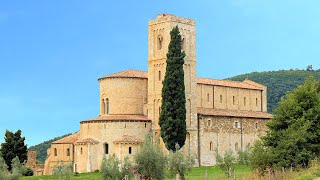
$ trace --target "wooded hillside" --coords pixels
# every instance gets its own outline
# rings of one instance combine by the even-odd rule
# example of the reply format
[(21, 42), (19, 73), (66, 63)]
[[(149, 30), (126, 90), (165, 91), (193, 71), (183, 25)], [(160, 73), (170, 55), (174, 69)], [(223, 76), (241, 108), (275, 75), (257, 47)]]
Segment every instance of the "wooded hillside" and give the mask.
[(254, 72), (235, 76), (227, 79), (238, 81), (242, 81), (246, 79), (249, 79), (256, 82), (264, 85), (267, 86), (268, 90), (268, 112), (272, 113), (275, 107), (276, 107), (282, 96), (286, 94), (286, 92), (290, 91), (297, 87), (299, 85), (303, 83), (306, 78), (306, 77), (311, 76), (311, 75), (315, 77), (315, 79), (320, 79), (320, 72), (319, 70), (315, 71), (311, 70), (307, 71), (308, 70), (280, 70), (278, 71), (258, 72)]

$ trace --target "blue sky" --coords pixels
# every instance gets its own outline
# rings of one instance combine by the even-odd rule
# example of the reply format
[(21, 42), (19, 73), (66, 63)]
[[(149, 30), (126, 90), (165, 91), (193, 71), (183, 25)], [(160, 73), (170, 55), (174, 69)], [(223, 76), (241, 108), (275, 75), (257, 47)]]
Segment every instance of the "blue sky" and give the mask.
[(147, 70), (147, 25), (149, 20), (155, 18), (158, 13), (168, 13), (195, 19), (197, 23), (197, 76), (221, 79), (244, 73), (255, 71), (265, 71), (295, 68), (303, 69), (311, 63), (316, 69), (320, 68), (319, 64), (320, 54), (320, 1), (302, 0), (242, 0), (174, 1), (170, 0), (154, 1), (147, 0), (141, 1), (82, 1), (78, 0), (32, 1), (12, 1), (0, 1), (0, 138), (4, 135), (5, 129), (13, 131), (21, 129), (28, 145), (33, 145), (57, 136), (72, 132), (79, 131), (79, 121), (98, 116), (99, 110), (99, 89), (97, 78), (112, 73), (127, 69)]

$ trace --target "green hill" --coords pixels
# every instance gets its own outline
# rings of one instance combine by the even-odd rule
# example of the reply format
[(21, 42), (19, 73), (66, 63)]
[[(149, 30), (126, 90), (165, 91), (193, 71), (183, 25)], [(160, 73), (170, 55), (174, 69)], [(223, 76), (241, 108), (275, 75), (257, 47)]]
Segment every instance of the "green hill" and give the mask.
[(45, 141), (41, 143), (34, 146), (29, 147), (28, 151), (29, 150), (33, 150), (37, 151), (37, 159), (38, 163), (42, 164), (43, 163), (44, 163), (47, 156), (47, 150), (51, 145), (51, 143), (57, 140), (67, 136), (72, 134), (70, 133), (71, 134), (67, 134), (57, 137), (56, 137), (47, 141)]
[(278, 71), (258, 72), (254, 72), (235, 76), (227, 79), (238, 81), (242, 81), (246, 79), (250, 79), (251, 80), (267, 86), (268, 104), (268, 112), (272, 113), (275, 107), (276, 107), (282, 96), (286, 94), (286, 92), (291, 91), (299, 85), (303, 83), (306, 77), (310, 76), (314, 76), (316, 79), (320, 79), (320, 72), (319, 70), (315, 71), (311, 70), (312, 71), (300, 70), (280, 70)]

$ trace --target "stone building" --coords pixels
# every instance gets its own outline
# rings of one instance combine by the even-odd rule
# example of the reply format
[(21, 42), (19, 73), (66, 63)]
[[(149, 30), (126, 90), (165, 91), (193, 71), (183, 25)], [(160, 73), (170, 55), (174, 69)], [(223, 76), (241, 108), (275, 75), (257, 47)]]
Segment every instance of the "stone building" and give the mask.
[[(174, 26), (178, 26), (182, 37), (182, 47), (186, 54), (184, 68), (186, 103), (186, 112), (187, 136), (183, 151), (197, 157), (197, 165), (204, 166), (210, 166), (215, 164), (214, 150), (217, 149), (221, 154), (230, 149), (234, 151), (243, 150), (257, 139), (261, 133), (264, 133), (266, 121), (270, 120), (271, 116), (267, 111), (267, 87), (249, 80), (241, 82), (201, 78), (196, 76), (196, 38), (195, 21), (167, 14), (160, 14), (154, 19), (149, 21), (148, 38), (148, 72), (133, 70), (128, 70), (98, 78), (100, 86), (100, 116), (80, 122), (80, 131), (71, 135), (53, 142), (48, 151), (48, 155), (45, 164), (45, 174), (50, 174), (54, 165), (60, 161), (73, 163), (75, 172), (91, 172), (99, 169), (103, 156), (116, 155), (121, 159), (127, 156), (132, 158), (143, 141), (145, 134), (151, 131), (155, 137), (160, 137), (160, 128), (158, 124), (161, 101), (162, 82), (165, 76), (166, 62), (166, 55), (170, 38), (170, 32)], [(161, 147), (165, 150), (164, 143), (160, 141)]]

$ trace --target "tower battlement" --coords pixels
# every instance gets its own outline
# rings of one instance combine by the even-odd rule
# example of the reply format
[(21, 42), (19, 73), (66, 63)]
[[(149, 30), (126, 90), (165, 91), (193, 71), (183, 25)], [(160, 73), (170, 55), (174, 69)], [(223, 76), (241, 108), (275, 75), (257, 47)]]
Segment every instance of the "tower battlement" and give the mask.
[(175, 15), (169, 14), (158, 14), (156, 18), (156, 19), (151, 20), (149, 21), (149, 25), (152, 25), (165, 22), (175, 22), (184, 24), (191, 25), (195, 26), (195, 20), (186, 18), (183, 18)]

